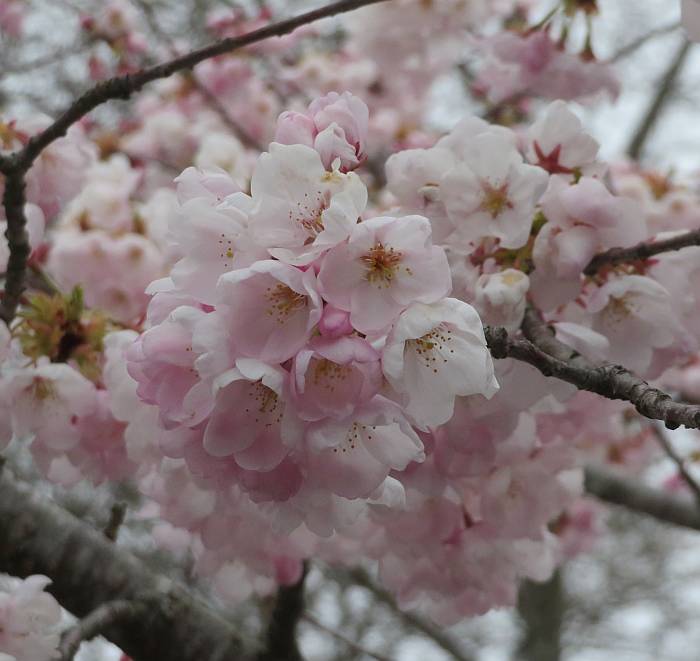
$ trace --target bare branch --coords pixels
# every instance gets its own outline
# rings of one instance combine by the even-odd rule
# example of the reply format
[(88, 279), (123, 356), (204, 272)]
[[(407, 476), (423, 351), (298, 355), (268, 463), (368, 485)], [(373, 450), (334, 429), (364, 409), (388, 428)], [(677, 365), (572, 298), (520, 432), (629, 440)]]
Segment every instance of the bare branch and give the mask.
[(643, 242), (629, 248), (612, 248), (593, 257), (584, 270), (584, 275), (593, 276), (602, 268), (606, 266), (613, 266), (620, 263), (642, 261), (659, 254), (674, 251), (693, 246), (700, 246), (700, 230), (692, 230), (664, 240), (651, 242)]
[(390, 658), (373, 651), (368, 650), (340, 632), (333, 629), (327, 626), (314, 616), (308, 613), (303, 615), (303, 619), (311, 624), (318, 629), (327, 633), (340, 641), (356, 653), (360, 655), (376, 659), (378, 661), (392, 661)]
[(639, 160), (647, 140), (660, 117), (675, 88), (677, 80), (689, 55), (692, 43), (684, 37), (681, 44), (657, 86), (657, 90), (630, 141), (627, 151), (628, 156), (635, 160)]
[[(260, 152), (264, 151), (263, 146), (242, 126), (233, 118), (215, 94), (193, 74), (190, 79), (192, 83), (210, 107), (220, 118), (224, 123), (240, 140), (246, 146)], [(145, 18), (149, 28), (153, 35), (166, 44), (171, 56), (177, 56), (178, 52), (172, 38), (161, 29), (153, 7), (147, 0), (135, 0)]]
[(652, 29), (623, 46), (615, 53), (611, 56), (608, 62), (613, 63), (625, 58), (654, 38), (665, 35), (680, 28), (681, 24), (676, 22), (670, 24)]
[[(580, 356), (575, 359), (563, 359), (556, 357), (531, 341), (524, 339), (511, 339), (503, 328), (487, 328), (485, 329), (488, 346), (493, 356), (498, 359), (510, 357), (527, 363), (538, 369), (543, 375), (554, 377), (572, 384), (581, 390), (590, 391), (613, 400), (624, 400), (633, 404), (639, 413), (648, 418), (663, 421), (668, 428), (674, 429), (684, 425), (689, 428), (700, 428), (700, 406), (677, 403), (666, 393), (651, 386), (622, 366), (610, 364), (596, 366), (580, 361)], [(550, 342), (559, 343), (552, 334)]]
[(62, 638), (60, 647), (61, 661), (73, 661), (74, 657), (83, 641), (88, 641), (100, 635), (115, 623), (129, 621), (141, 614), (147, 605), (144, 600), (115, 600), (101, 605), (65, 633)]
[(659, 428), (656, 424), (651, 426), (657, 440), (669, 458), (676, 464), (679, 473), (689, 488), (691, 489), (698, 504), (700, 507), (700, 486), (687, 469), (685, 461), (675, 450), (663, 429)]
[(379, 602), (385, 605), (403, 621), (409, 628), (418, 630), (424, 634), (451, 656), (454, 661), (472, 661), (472, 657), (467, 653), (455, 639), (446, 632), (413, 612), (401, 610), (391, 594), (376, 584), (363, 568), (357, 568), (342, 572), (334, 571), (329, 574), (341, 583), (350, 583), (358, 585), (370, 591)]
[(6, 178), (3, 199), (7, 224), (5, 234), (10, 250), (5, 280), (4, 292), (0, 309), (0, 317), (9, 325), (14, 316), (25, 286), (27, 261), (31, 251), (28, 234), (26, 230), (26, 216), (24, 210), (26, 200), (25, 195), (24, 171), (10, 171)]
[(588, 467), (585, 472), (585, 487), (587, 492), (606, 502), (623, 506), (632, 511), (648, 515), (667, 523), (700, 531), (700, 509), (693, 500), (671, 495), (643, 485), (638, 482), (619, 477), (607, 469)]

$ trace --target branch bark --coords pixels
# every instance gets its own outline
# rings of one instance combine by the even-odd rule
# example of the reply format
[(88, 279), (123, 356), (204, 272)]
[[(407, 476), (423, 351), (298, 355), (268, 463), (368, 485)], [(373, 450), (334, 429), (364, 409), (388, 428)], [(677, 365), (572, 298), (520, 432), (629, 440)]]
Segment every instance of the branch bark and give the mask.
[(109, 626), (119, 622), (128, 622), (143, 613), (147, 605), (145, 600), (117, 600), (102, 604), (80, 621), (63, 635), (60, 647), (61, 661), (73, 661), (74, 657), (83, 641), (89, 641), (103, 633)]
[(584, 275), (595, 276), (603, 267), (616, 265), (622, 263), (644, 260), (662, 253), (681, 250), (686, 247), (700, 246), (700, 229), (686, 232), (665, 240), (650, 242), (643, 242), (628, 248), (612, 248), (593, 257), (584, 270)]
[(256, 657), (245, 650), (237, 634), (227, 622), (204, 603), (168, 578), (152, 572), (141, 562), (106, 539), (104, 535), (38, 495), (32, 486), (16, 480), (6, 468), (0, 475), (0, 571), (22, 577), (34, 574), (45, 574), (53, 580), (50, 590), (62, 605), (79, 617), (84, 617), (103, 604), (123, 600), (132, 602), (140, 599), (145, 592), (160, 596), (140, 618), (110, 623), (101, 633), (136, 660), (165, 659), (172, 661), (251, 661)]
[(585, 488), (588, 493), (605, 502), (622, 506), (631, 511), (651, 516), (663, 522), (695, 530), (700, 530), (700, 507), (692, 499), (672, 495), (616, 475), (608, 469), (589, 467), (585, 471)]
[(513, 358), (530, 364), (546, 376), (554, 377), (572, 384), (581, 390), (589, 391), (613, 400), (624, 400), (633, 404), (639, 413), (648, 418), (663, 421), (667, 428), (674, 429), (682, 425), (691, 428), (700, 428), (700, 406), (675, 402), (667, 393), (652, 387), (646, 382), (622, 366), (610, 364), (594, 366), (578, 355), (570, 358), (559, 357), (546, 350), (544, 345), (558, 347), (557, 353), (575, 352), (556, 340), (553, 335), (543, 343), (532, 341), (528, 339), (511, 339), (505, 329), (486, 327), (485, 331), (488, 346), (494, 358)]

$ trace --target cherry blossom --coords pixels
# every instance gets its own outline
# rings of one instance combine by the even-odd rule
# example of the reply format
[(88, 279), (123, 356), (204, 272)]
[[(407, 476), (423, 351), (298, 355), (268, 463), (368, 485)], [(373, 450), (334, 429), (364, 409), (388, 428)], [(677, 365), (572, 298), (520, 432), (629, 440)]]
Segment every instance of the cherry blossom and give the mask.
[(354, 227), (347, 243), (341, 243), (329, 251), (322, 261), (319, 273), (319, 284), (323, 297), (337, 308), (350, 312), (350, 321), (355, 328), (363, 332), (379, 331), (387, 327), (397, 315), (413, 301), (429, 303), (437, 300), (449, 292), (451, 285), (449, 269), (444, 251), (431, 243), (430, 221), (420, 216), (406, 216), (401, 218), (377, 217), (358, 224)]
[(306, 115), (290, 112), (282, 113), (278, 121), (275, 141), (284, 144), (303, 144), (314, 148), (320, 154), (325, 170), (331, 170), (336, 159), (340, 159), (340, 169), (343, 173), (356, 168), (366, 159), (366, 146), (369, 110), (362, 100), (348, 92), (341, 94), (332, 92), (325, 96), (314, 100), (310, 105)]
[(327, 172), (317, 152), (301, 144), (283, 145), (271, 143), (270, 152), (262, 155), (255, 168), (251, 182), (253, 205), (250, 215), (251, 232), (256, 242), (269, 249), (272, 256), (292, 264), (306, 265), (350, 234), (366, 204), (367, 194), (365, 187), (355, 173), (342, 174), (338, 171)]
[(0, 576), (0, 656), (17, 661), (47, 661), (56, 658), (60, 641), (59, 629), (62, 617), (61, 609), (57, 601), (44, 589), (52, 582), (48, 577), (40, 575), (32, 575), (23, 580), (7, 576)]
[(405, 410), (420, 428), (435, 427), (446, 422), (452, 417), (454, 400), (457, 395), (483, 394), (488, 397), (499, 388), (494, 377), (491, 355), (487, 349), (480, 319), (474, 308), (459, 300), (447, 298), (430, 305), (415, 303), (400, 315), (389, 335), (382, 356), (383, 372), (396, 391), (406, 395)]
[(266, 362), (283, 362), (292, 357), (304, 346), (321, 316), (321, 302), (314, 270), (303, 271), (275, 260), (261, 260), (247, 268), (227, 273), (221, 277), (217, 286), (217, 314), (221, 314), (233, 343), (235, 353)]

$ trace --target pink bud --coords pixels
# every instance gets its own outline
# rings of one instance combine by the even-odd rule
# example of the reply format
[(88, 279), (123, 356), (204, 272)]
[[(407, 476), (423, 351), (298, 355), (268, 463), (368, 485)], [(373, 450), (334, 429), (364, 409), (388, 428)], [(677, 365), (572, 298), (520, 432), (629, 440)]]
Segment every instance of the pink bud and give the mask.
[(350, 316), (349, 312), (338, 309), (331, 305), (327, 304), (324, 308), (318, 327), (319, 331), (324, 337), (335, 338), (352, 333), (353, 329), (350, 320)]

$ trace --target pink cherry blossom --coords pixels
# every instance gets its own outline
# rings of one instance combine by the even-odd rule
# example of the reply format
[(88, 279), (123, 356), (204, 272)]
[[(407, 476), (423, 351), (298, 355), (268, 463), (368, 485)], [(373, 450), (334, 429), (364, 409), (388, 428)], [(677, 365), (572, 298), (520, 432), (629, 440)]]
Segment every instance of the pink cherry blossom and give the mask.
[(302, 145), (283, 145), (272, 143), (269, 153), (262, 154), (252, 175), (251, 190), (253, 201), (250, 222), (251, 234), (258, 244), (269, 249), (272, 256), (292, 264), (306, 265), (349, 235), (366, 205), (367, 193), (365, 186), (354, 173), (326, 172), (317, 151)]
[(482, 274), (476, 282), (474, 304), (485, 324), (504, 327), (511, 331), (516, 331), (520, 326), (524, 315), (526, 303), (526, 297), (529, 287), (529, 279), (527, 275), (518, 269), (505, 269), (502, 271), (491, 274)]
[(489, 236), (498, 237), (505, 248), (518, 248), (525, 244), (529, 236), (536, 204), (546, 187), (547, 175), (539, 168), (524, 164), (520, 155), (509, 140), (497, 133), (485, 132), (476, 136), (463, 160), (445, 175), (440, 183), (440, 194), (456, 230), (453, 242), (468, 242)]
[(599, 147), (598, 142), (583, 130), (581, 122), (563, 101), (555, 101), (548, 107), (529, 129), (527, 135), (527, 157), (530, 163), (538, 165), (552, 174), (560, 174), (569, 175), (586, 172), (595, 162)]
[(444, 251), (440, 248), (432, 245), (429, 221), (421, 216), (407, 216), (402, 218), (378, 217), (356, 224), (348, 241), (330, 250), (323, 260), (319, 274), (319, 284), (324, 298), (339, 309), (349, 311), (351, 324), (362, 332), (379, 331), (391, 324), (401, 311), (414, 301), (428, 303), (438, 300), (449, 292), (451, 285), (449, 269)]
[(213, 404), (210, 384), (200, 380), (194, 365), (196, 356), (192, 346), (192, 335), (196, 325), (207, 314), (191, 306), (179, 306), (163, 322), (142, 334), (126, 352), (129, 375), (138, 382), (137, 393), (143, 402), (159, 406), (160, 420), (166, 428), (182, 424), (193, 426), (202, 421), (209, 413)]
[(404, 409), (420, 428), (435, 427), (452, 418), (455, 396), (481, 394), (490, 397), (499, 388), (494, 376), (491, 355), (486, 346), (481, 319), (470, 305), (456, 299), (447, 298), (430, 305), (415, 303), (401, 314), (389, 334), (382, 356), (382, 367), (385, 375), (395, 390), (406, 397)]
[(339, 420), (328, 419), (310, 424), (306, 435), (307, 452), (306, 463), (311, 480), (338, 495), (348, 498), (368, 497), (386, 479), (392, 469), (403, 470), (412, 461), (421, 461), (424, 457), (422, 443), (397, 405), (378, 395), (347, 417)]
[(179, 175), (174, 180), (177, 185), (177, 193), (179, 202), (183, 205), (191, 199), (203, 197), (208, 199), (213, 206), (221, 202), (230, 195), (240, 192), (240, 188), (227, 172), (220, 169), (200, 169), (193, 167), (188, 167)]
[(611, 361), (623, 364), (631, 369), (643, 374), (650, 364), (655, 349), (668, 347), (676, 338), (677, 319), (672, 310), (670, 294), (664, 287), (648, 277), (630, 275), (611, 279), (604, 285), (591, 293), (587, 301), (588, 312), (593, 315), (592, 328), (607, 337), (610, 343), (608, 355)]
[(28, 368), (5, 375), (8, 380), (7, 396), (11, 406), (12, 427), (15, 435), (19, 439), (33, 437), (35, 445), (44, 445), (51, 452), (62, 452), (71, 449), (79, 443), (81, 435), (81, 421), (95, 412), (97, 405), (97, 398), (95, 386), (70, 366), (59, 363), (46, 363), (36, 367)]
[(209, 199), (202, 197), (193, 198), (184, 203), (177, 218), (170, 223), (170, 237), (182, 257), (173, 267), (170, 274), (174, 284), (184, 292), (195, 297), (202, 303), (213, 304), (216, 298), (215, 289), (220, 276), (225, 273), (249, 266), (254, 262), (267, 256), (264, 250), (254, 245), (249, 235), (247, 224), (250, 207), (250, 198), (241, 193), (235, 193), (213, 208)]
[(227, 372), (216, 380), (216, 400), (203, 436), (203, 445), (206, 452), (215, 457), (232, 457), (240, 467), (247, 470), (268, 471), (278, 466), (289, 452), (282, 439), (282, 431), (286, 409), (283, 397), (284, 383), (287, 375), (284, 371), (250, 359), (239, 359), (234, 369)]
[(226, 273), (220, 278), (216, 293), (217, 299), (217, 314), (223, 314), (227, 331), (238, 355), (257, 359), (269, 363), (283, 362), (292, 357), (305, 345), (321, 316), (321, 302), (315, 275), (313, 270), (304, 271), (275, 260), (264, 260), (256, 262), (248, 268)]
[(327, 417), (344, 418), (375, 395), (382, 385), (381, 367), (379, 363), (380, 355), (367, 341), (356, 336), (342, 336), (336, 339), (315, 338), (295, 356), (290, 381), (291, 399), (298, 415), (305, 420), (319, 420)]
[(513, 32), (502, 32), (481, 41), (481, 48), (487, 53), (487, 60), (475, 84), (476, 88), (486, 92), (490, 101), (497, 103), (525, 94), (539, 95), (548, 98), (570, 100), (590, 96), (604, 90), (614, 97), (618, 94), (620, 86), (611, 67), (607, 64), (595, 61), (586, 61), (583, 57), (563, 51), (551, 37), (548, 30), (536, 30), (524, 35), (519, 35)]
[(284, 144), (300, 144), (312, 147), (318, 151), (326, 170), (331, 170), (335, 160), (340, 159), (340, 169), (343, 173), (356, 168), (366, 159), (366, 145), (369, 113), (367, 107), (362, 100), (348, 92), (341, 94), (333, 92), (315, 100), (310, 105), (306, 115), (290, 112), (283, 113), (278, 120), (275, 141)]

